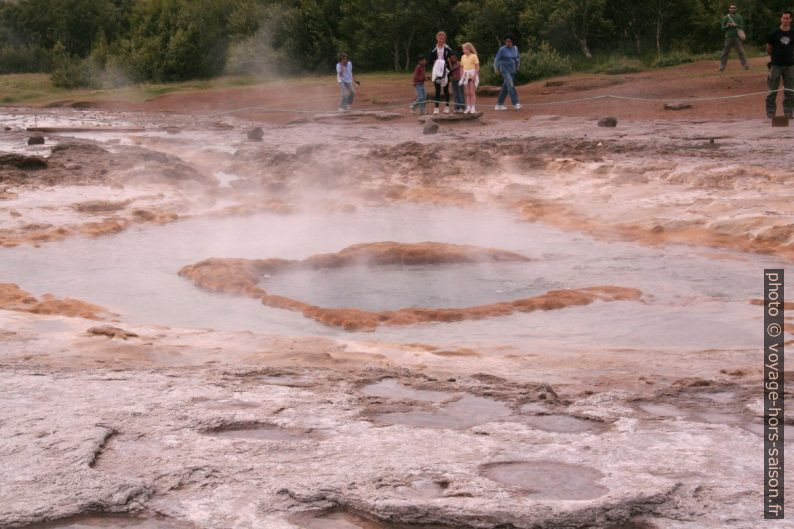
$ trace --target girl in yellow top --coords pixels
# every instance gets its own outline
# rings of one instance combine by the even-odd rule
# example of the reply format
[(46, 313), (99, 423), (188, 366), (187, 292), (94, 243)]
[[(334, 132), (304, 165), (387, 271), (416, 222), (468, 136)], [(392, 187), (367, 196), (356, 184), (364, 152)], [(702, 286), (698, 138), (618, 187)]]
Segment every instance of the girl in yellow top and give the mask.
[(462, 45), (463, 55), (460, 60), (463, 72), (460, 83), (464, 88), (465, 92), (466, 106), (464, 113), (475, 113), (476, 95), (476, 88), (479, 83), (479, 61), (476, 50), (472, 44), (468, 42)]

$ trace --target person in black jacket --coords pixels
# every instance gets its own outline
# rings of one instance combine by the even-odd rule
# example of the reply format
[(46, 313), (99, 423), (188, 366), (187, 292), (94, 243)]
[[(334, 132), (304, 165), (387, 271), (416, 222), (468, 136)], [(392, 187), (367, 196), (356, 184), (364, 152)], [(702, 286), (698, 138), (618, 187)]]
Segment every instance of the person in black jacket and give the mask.
[(439, 31), (436, 36), (437, 43), (428, 55), (428, 65), (432, 72), (431, 76), (435, 89), (435, 95), (434, 99), (435, 103), (434, 114), (439, 114), (440, 100), (442, 90), (443, 88), (444, 98), (446, 105), (444, 112), (449, 114), (450, 110), (449, 73), (450, 71), (449, 64), (449, 57), (452, 52), (451, 48), (446, 43), (447, 35), (444, 31)]
[(788, 10), (782, 13), (780, 26), (767, 38), (767, 52), (771, 59), (768, 80), (769, 93), (766, 99), (766, 113), (768, 118), (775, 117), (777, 110), (777, 92), (782, 78), (784, 90), (783, 107), (785, 116), (791, 118), (794, 113), (794, 32), (791, 26), (792, 12)]

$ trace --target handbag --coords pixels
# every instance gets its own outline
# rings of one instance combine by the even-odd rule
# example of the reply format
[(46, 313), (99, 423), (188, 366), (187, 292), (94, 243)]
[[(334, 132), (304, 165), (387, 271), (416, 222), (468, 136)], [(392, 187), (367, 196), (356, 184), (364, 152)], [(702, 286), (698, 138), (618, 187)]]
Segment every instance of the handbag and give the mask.
[[(738, 38), (742, 41), (746, 41), (746, 33), (742, 29), (737, 27), (737, 34)], [(735, 24), (735, 22), (732, 16), (728, 14), (728, 18)]]

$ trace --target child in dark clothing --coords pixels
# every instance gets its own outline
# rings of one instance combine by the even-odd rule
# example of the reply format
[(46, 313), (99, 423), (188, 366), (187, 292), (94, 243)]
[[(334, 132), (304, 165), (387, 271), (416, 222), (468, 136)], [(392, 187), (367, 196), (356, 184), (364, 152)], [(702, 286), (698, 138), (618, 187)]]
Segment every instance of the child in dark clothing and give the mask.
[(462, 74), (461, 64), (456, 53), (452, 52), (449, 58), (451, 83), (453, 87), (455, 108), (454, 113), (462, 113), (465, 107), (465, 102), (464, 87), (460, 85), (460, 81)]
[(419, 114), (424, 114), (427, 97), (424, 84), (426, 79), (426, 67), (427, 61), (426, 57), (422, 55), (419, 59), (413, 75), (413, 85), (416, 91), (417, 99), (410, 106), (412, 112), (418, 111)]

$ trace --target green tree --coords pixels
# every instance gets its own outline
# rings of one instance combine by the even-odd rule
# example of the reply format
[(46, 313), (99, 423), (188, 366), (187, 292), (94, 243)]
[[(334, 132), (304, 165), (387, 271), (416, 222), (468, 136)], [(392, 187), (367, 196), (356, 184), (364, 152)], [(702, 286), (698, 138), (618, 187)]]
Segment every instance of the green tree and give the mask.
[(20, 43), (37, 45), (51, 50), (57, 42), (61, 43), (68, 54), (83, 57), (88, 55), (97, 37), (102, 33), (112, 40), (127, 30), (127, 22), (134, 0), (25, 0), (6, 5), (3, 11), (3, 25), (17, 38)]
[(606, 0), (539, 0), (529, 4), (521, 14), (521, 20), (533, 33), (541, 35), (551, 42), (559, 41), (561, 36), (571, 38), (578, 46), (584, 56), (589, 59), (593, 57), (590, 47), (590, 40), (593, 35), (610, 29), (610, 21), (605, 18)]
[[(461, 39), (473, 42), (481, 58), (494, 55), (500, 46), (505, 35), (511, 33), (520, 49), (526, 44), (525, 39), (526, 31), (523, 31), (525, 25), (520, 23), (522, 8), (527, 2), (516, 0), (465, 0), (459, 4), (457, 8), (468, 15), (461, 31)], [(542, 39), (537, 39), (538, 44)]]
[(132, 13), (130, 35), (119, 45), (122, 61), (130, 70), (134, 77), (140, 80), (173, 81), (195, 78), (206, 78), (219, 74), (223, 71), (230, 43), (239, 31), (251, 31), (257, 26), (244, 24), (245, 14), (254, 12), (257, 6), (250, 0), (139, 0)]

